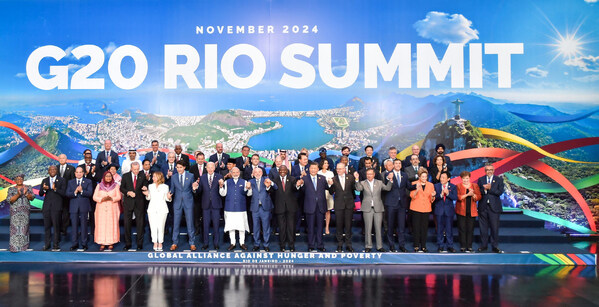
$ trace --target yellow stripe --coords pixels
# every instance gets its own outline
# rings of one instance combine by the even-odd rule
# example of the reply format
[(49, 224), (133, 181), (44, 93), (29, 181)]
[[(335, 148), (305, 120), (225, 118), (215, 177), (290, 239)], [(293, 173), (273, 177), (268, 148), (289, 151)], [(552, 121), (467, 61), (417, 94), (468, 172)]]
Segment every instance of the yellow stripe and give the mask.
[(495, 139), (516, 143), (525, 146), (534, 150), (546, 156), (557, 160), (574, 163), (594, 164), (598, 164), (599, 162), (590, 162), (573, 160), (557, 156), (546, 151), (534, 144), (522, 138), (512, 134), (502, 131), (494, 129), (486, 128), (479, 128), (479, 129), (485, 137)]
[(575, 263), (566, 256), (562, 254), (552, 254), (561, 260), (567, 265), (575, 265)]

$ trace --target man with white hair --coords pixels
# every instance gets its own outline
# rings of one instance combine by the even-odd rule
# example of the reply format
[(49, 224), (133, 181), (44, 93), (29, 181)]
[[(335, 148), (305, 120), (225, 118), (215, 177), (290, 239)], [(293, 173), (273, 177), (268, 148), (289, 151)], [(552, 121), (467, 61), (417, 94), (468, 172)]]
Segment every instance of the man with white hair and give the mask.
[(105, 140), (104, 145), (104, 150), (99, 152), (96, 159), (96, 165), (99, 169), (99, 174), (104, 174), (113, 164), (117, 169), (120, 168), (120, 162), (119, 164), (118, 154), (112, 150), (112, 145), (111, 140)]
[(240, 177), (240, 169), (234, 166), (231, 170), (232, 178), (226, 180), (226, 182), (221, 179), (219, 181), (220, 188), (219, 192), (221, 196), (225, 197), (224, 215), (225, 223), (224, 231), (229, 233), (231, 242), (228, 250), (233, 250), (236, 245), (236, 231), (239, 231), (239, 242), (242, 250), (247, 250), (247, 247), (245, 243), (245, 232), (249, 232), (249, 227), (247, 215), (247, 209), (246, 196), (252, 196), (251, 184)]
[[(71, 180), (75, 178), (75, 167), (67, 163), (67, 156), (64, 154), (60, 154), (58, 157), (59, 164), (56, 165), (58, 172), (58, 176), (64, 178), (67, 183)], [(63, 204), (61, 224), (61, 235), (66, 236), (67, 229), (70, 223), (69, 204), (69, 200), (66, 196), (63, 200)]]
[[(249, 180), (251, 187), (252, 193), (251, 197), (250, 210), (252, 213), (254, 236), (254, 251), (259, 251), (261, 243), (264, 247), (264, 251), (269, 251), (269, 241), (271, 229), (270, 227), (271, 215), (273, 204), (270, 193), (278, 188), (268, 177), (263, 177), (264, 172), (262, 168), (256, 167), (253, 171), (253, 178)], [(260, 234), (262, 231), (262, 237)]]

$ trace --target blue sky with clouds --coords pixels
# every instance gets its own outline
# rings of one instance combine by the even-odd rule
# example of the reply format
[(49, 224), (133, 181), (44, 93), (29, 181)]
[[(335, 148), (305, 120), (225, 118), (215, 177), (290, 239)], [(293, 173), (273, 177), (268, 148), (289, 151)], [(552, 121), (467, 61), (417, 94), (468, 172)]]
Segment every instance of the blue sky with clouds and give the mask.
[[(304, 43), (315, 47), (319, 43), (331, 43), (333, 47), (333, 64), (342, 74), (345, 62), (345, 43), (378, 43), (385, 54), (389, 56), (396, 43), (413, 43), (412, 51), (416, 50), (415, 43), (431, 43), (439, 56), (443, 54), (448, 43), (524, 43), (524, 55), (512, 55), (512, 89), (497, 89), (496, 56), (483, 56), (485, 72), (483, 87), (474, 91), (496, 98), (535, 103), (567, 102), (598, 104), (599, 66), (599, 4), (591, 0), (499, 1), (271, 1), (4, 1), (0, 2), (0, 66), (0, 105), (8, 106), (16, 102), (35, 103), (83, 99), (129, 102), (154, 107), (150, 111), (161, 113), (173, 113), (164, 104), (182, 106), (189, 102), (199, 103), (199, 108), (210, 102), (226, 102), (243, 100), (247, 103), (266, 103), (265, 108), (276, 108), (282, 104), (290, 104), (321, 100), (336, 104), (356, 95), (374, 99), (396, 92), (422, 96), (453, 91), (471, 92), (466, 78), (464, 89), (450, 89), (449, 77), (444, 83), (431, 80), (431, 89), (416, 89), (416, 69), (412, 69), (412, 89), (397, 89), (397, 80), (379, 83), (379, 89), (364, 89), (362, 58), (359, 79), (352, 87), (340, 90), (328, 88), (318, 81), (308, 89), (294, 90), (283, 87), (277, 83), (285, 71), (279, 62), (281, 50), (290, 43)], [(267, 61), (267, 73), (262, 83), (248, 90), (233, 89), (220, 77), (217, 90), (165, 90), (163, 82), (164, 44), (191, 44), (200, 54), (199, 81), (203, 84), (203, 44), (218, 44), (219, 58), (227, 48), (240, 43), (255, 45), (264, 53)], [(43, 91), (33, 87), (25, 75), (25, 64), (30, 53), (39, 46), (54, 45), (66, 49), (90, 43), (103, 48), (107, 56), (102, 67), (93, 77), (106, 77), (106, 90), (60, 90)], [(115, 48), (126, 44), (135, 45), (143, 51), (149, 62), (148, 76), (139, 88), (127, 91), (116, 88), (108, 78), (107, 68), (108, 58)], [(283, 25), (301, 25), (318, 26), (318, 34), (228, 35), (195, 35), (195, 25), (273, 25), (278, 33)], [(70, 65), (71, 73), (87, 63), (88, 59), (76, 60), (71, 55), (57, 64)], [(247, 60), (240, 59), (235, 64), (240, 73), (247, 73), (250, 66)], [(132, 64), (127, 60), (121, 65), (125, 76), (132, 73)], [(54, 60), (46, 59), (40, 65), (40, 71), (45, 74)], [(316, 49), (309, 62), (317, 65)], [(186, 86), (179, 80), (179, 88)], [(571, 54), (559, 54), (560, 50)]]

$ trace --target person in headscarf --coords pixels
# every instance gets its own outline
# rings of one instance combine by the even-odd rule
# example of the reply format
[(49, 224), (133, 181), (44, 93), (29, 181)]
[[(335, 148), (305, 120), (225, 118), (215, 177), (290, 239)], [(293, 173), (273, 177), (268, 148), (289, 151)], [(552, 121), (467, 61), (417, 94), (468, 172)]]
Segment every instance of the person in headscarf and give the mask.
[(10, 225), (9, 248), (10, 252), (16, 252), (28, 250), (30, 239), (29, 231), (30, 221), (30, 203), (35, 197), (31, 186), (24, 185), (24, 175), (19, 173), (14, 179), (16, 185), (8, 189), (7, 194), (7, 198), (10, 204)]
[(128, 154), (126, 158), (123, 162), (121, 169), (121, 174), (124, 174), (131, 171), (131, 164), (134, 162), (138, 162), (141, 167), (142, 163), (139, 156), (135, 148), (130, 148), (128, 152)]
[(120, 235), (119, 226), (119, 218), (120, 214), (119, 203), (121, 199), (121, 193), (118, 185), (110, 171), (106, 171), (103, 176), (102, 180), (96, 187), (93, 198), (96, 203), (95, 220), (96, 225), (94, 235), (94, 239), (97, 244), (100, 244), (100, 250), (103, 251), (107, 245), (109, 250), (113, 250), (113, 245), (119, 242)]

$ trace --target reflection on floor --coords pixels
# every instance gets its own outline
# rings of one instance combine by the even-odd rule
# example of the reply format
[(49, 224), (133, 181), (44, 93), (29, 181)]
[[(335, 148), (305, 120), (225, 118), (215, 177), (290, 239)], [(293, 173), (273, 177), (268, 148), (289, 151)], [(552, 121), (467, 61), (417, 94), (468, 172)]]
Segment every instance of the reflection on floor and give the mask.
[(126, 306), (209, 305), (243, 306), (252, 305), (376, 306), (389, 304), (450, 305), (557, 305), (588, 305), (599, 304), (599, 283), (597, 267), (539, 266), (408, 266), (375, 265), (347, 266), (255, 265), (217, 266), (187, 265), (183, 266), (105, 265), (97, 264), (85, 265), (0, 264), (0, 306), (13, 306), (122, 305)]

